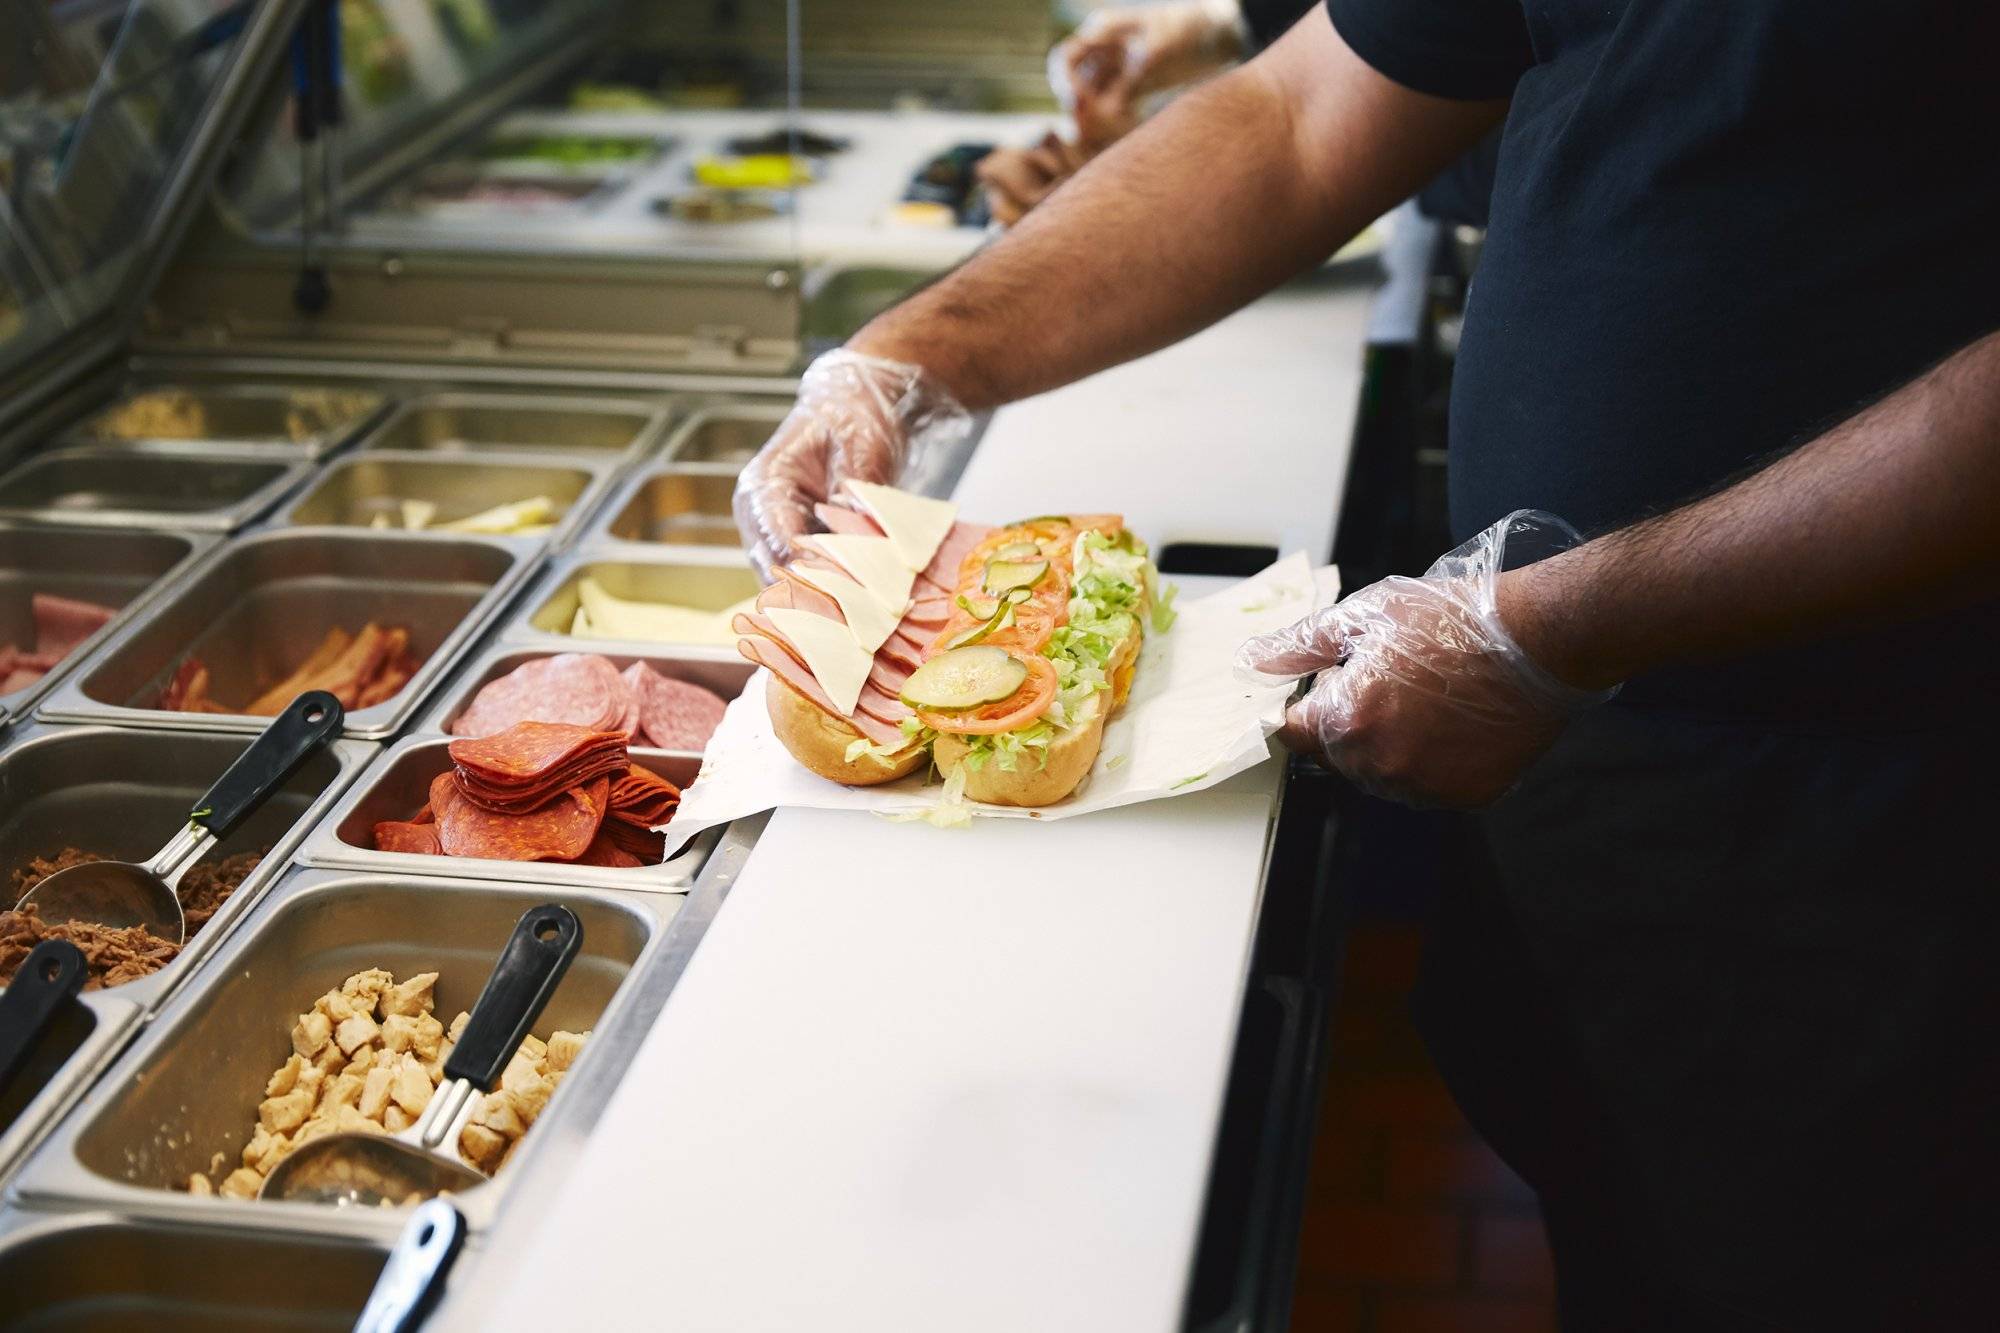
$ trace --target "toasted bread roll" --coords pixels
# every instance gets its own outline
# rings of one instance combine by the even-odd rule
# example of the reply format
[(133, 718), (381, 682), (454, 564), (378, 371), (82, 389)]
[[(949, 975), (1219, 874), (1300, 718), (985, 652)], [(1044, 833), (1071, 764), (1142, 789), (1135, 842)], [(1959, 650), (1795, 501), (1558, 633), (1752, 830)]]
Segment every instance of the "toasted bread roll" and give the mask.
[(866, 753), (851, 761), (845, 757), (848, 747), (862, 736), (852, 726), (826, 712), (776, 676), (771, 676), (767, 692), (767, 707), (777, 738), (799, 762), (817, 775), (851, 786), (874, 785), (898, 779), (916, 770), (925, 760), (924, 748), (914, 744), (888, 763)]

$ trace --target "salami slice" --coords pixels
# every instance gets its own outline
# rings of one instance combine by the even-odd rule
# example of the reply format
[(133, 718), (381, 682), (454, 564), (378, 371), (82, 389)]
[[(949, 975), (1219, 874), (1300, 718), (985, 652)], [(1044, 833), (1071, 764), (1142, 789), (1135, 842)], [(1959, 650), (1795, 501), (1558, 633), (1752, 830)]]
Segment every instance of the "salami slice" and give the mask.
[(649, 830), (669, 821), (680, 800), (680, 790), (673, 783), (642, 766), (633, 765), (611, 783), (610, 814), (612, 818)]
[(626, 740), (622, 732), (593, 730), (582, 726), (527, 721), (485, 738), (454, 740), (447, 748), (465, 794), (483, 799), (489, 796), (509, 804), (538, 793), (546, 796), (587, 782), (623, 766)]
[(527, 721), (572, 725), (596, 731), (614, 728), (627, 712), (630, 694), (616, 666), (601, 654), (563, 653), (527, 661), (512, 671), (487, 683), (449, 728), (453, 735), (476, 738), (488, 736)]
[(595, 840), (609, 806), (610, 778), (601, 776), (587, 786), (572, 787), (528, 814), (501, 814), (481, 807), (460, 791), (454, 774), (445, 772), (433, 782), (430, 794), (441, 848), (446, 855), (517, 861), (571, 861), (583, 855)]
[(373, 830), (375, 846), (377, 851), (427, 855), (443, 855), (438, 828), (434, 821), (408, 821), (385, 821), (376, 823)]
[(641, 720), (640, 729), (649, 744), (657, 748), (700, 752), (721, 723), (727, 704), (720, 696), (702, 686), (663, 675), (646, 663), (636, 663)]
[(633, 868), (646, 864), (640, 857), (622, 846), (605, 830), (601, 829), (599, 833), (583, 854), (576, 859), (575, 864), (622, 868)]

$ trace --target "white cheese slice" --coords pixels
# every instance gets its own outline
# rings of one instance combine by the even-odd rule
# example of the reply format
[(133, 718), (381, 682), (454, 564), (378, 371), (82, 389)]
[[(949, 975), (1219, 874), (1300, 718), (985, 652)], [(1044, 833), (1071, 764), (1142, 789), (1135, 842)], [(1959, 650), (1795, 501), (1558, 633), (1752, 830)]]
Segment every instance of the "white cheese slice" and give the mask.
[(885, 607), (900, 608), (908, 604), (916, 572), (904, 564), (892, 543), (886, 537), (825, 533), (809, 539)]
[(873, 655), (895, 630), (908, 606), (892, 608), (885, 606), (858, 583), (829, 570), (797, 566), (791, 572), (830, 597), (838, 604), (849, 631), (861, 649)]
[(912, 570), (920, 571), (927, 567), (956, 521), (958, 506), (951, 502), (917, 495), (879, 484), (850, 480), (846, 484), (854, 498), (882, 529), (904, 564)]
[(844, 626), (826, 617), (789, 608), (773, 607), (765, 612), (774, 626), (797, 651), (835, 708), (843, 714), (853, 715), (862, 688), (872, 668), (872, 654), (860, 648)]

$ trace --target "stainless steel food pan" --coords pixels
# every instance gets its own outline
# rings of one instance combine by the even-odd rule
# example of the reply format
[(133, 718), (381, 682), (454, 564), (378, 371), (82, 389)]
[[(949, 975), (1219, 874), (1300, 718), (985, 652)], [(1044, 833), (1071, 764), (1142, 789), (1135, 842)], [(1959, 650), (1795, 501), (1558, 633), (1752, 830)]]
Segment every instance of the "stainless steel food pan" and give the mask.
[(432, 525), (447, 524), (510, 503), (546, 496), (556, 513), (550, 531), (532, 536), (538, 543), (559, 542), (591, 508), (609, 480), (610, 469), (607, 463), (536, 464), (513, 458), (411, 457), (379, 454), (351, 457), (334, 463), (282, 517), (282, 523), (297, 526), (347, 526), (368, 528), (380, 521), (393, 531), (405, 528), (404, 501), (433, 507)]
[(310, 472), (310, 463), (221, 451), (168, 454), (117, 445), (60, 450), (29, 459), (0, 478), (0, 518), (92, 526), (158, 528), (227, 533), (260, 518)]
[(388, 1246), (380, 1236), (314, 1234), (298, 1229), (204, 1226), (97, 1211), (65, 1217), (16, 1209), (0, 1219), (0, 1291), (5, 1291), (10, 1328), (41, 1331), (180, 1330), (208, 1333), (269, 1333), (272, 1329), (344, 1333), (354, 1326), (388, 1257)]
[(811, 351), (816, 352), (840, 345), (865, 324), (934, 277), (932, 273), (881, 266), (862, 265), (809, 274), (802, 289), (801, 333)]
[[(617, 598), (720, 612), (756, 595), (761, 586), (741, 552), (689, 549), (658, 557), (587, 545), (562, 558), (547, 570), (527, 601), (528, 615), (511, 623), (505, 632), (509, 641), (545, 641), (552, 638), (578, 650), (605, 651), (603, 644), (633, 642), (569, 635), (581, 601), (580, 586), (587, 577)], [(733, 644), (733, 635), (700, 646), (728, 648)], [(678, 645), (652, 641), (639, 644), (640, 651)]]
[[(165, 1013), (156, 1018), (21, 1169), (16, 1187), (23, 1200), (141, 1207), (163, 1215), (251, 1224), (262, 1218), (311, 1222), (341, 1209), (188, 1196), (177, 1190), (191, 1173), (209, 1170), (216, 1152), (232, 1164), (248, 1140), (268, 1077), (290, 1055), (290, 1029), (316, 998), (358, 970), (385, 967), (399, 978), (438, 970), (437, 1007), (443, 1021), (471, 1006), (519, 915), (537, 902), (560, 901), (575, 911), (583, 927), (582, 949), (533, 1030), (544, 1039), (553, 1030), (592, 1031), (593, 1038), (565, 1081), (589, 1070), (597, 1040), (619, 1032), (631, 999), (627, 978), (643, 965), (680, 902), (529, 882), (501, 883), (410, 876), (297, 872), (270, 894)], [(476, 1228), (491, 1218), (506, 1192), (510, 1172), (528, 1164), (546, 1130), (559, 1129), (566, 1103), (561, 1089), (494, 1183), (468, 1191), (455, 1200)]]
[[(504, 644), (492, 645), (471, 659), (435, 697), (435, 702), (417, 724), (418, 732), (448, 734), (451, 723), (463, 713), (483, 686), (529, 661), (564, 651), (596, 652), (585, 640), (551, 649), (527, 648)], [(609, 652), (601, 654), (622, 670), (642, 660), (666, 677), (692, 682), (731, 700), (742, 691), (754, 668), (731, 648), (691, 648), (671, 651)]]
[(382, 412), (389, 399), (373, 389), (259, 383), (218, 385), (152, 384), (131, 388), (116, 401), (73, 427), (68, 439), (81, 444), (119, 443), (176, 448), (210, 441), (269, 447), (273, 451), (317, 459), (341, 447)]
[(610, 518), (597, 529), (597, 535), (608, 541), (676, 546), (715, 547), (740, 550), (743, 546), (731, 509), (737, 474), (733, 467), (713, 464), (693, 464), (644, 473), (630, 481), (605, 509)]
[[(396, 743), (314, 830), (299, 848), (298, 861), (312, 866), (353, 868), (414, 875), (453, 875), (489, 880), (587, 886), (664, 894), (684, 893), (714, 845), (713, 833), (695, 838), (684, 850), (661, 865), (624, 868), (422, 855), (375, 851), (373, 829), (378, 822), (410, 820), (427, 802), (431, 781), (451, 767), (448, 737), (412, 736)], [(692, 782), (700, 769), (700, 754), (639, 748), (632, 750), (632, 759), (683, 788)]]
[[(144, 861), (170, 839), (198, 798), (246, 748), (249, 739), (241, 735), (96, 726), (28, 726), (0, 756), (0, 885), (10, 885), (12, 871), (72, 846), (125, 860)], [(149, 1009), (156, 1008), (249, 911), (258, 896), (277, 879), (294, 848), (377, 752), (375, 745), (337, 740), (307, 762), (245, 825), (221, 843), (208, 860), (268, 847), (264, 860), (205, 928), (192, 935), (181, 957), (160, 972), (106, 992)]]
[(565, 454), (578, 452), (635, 456), (655, 443), (670, 414), (667, 408), (615, 399), (449, 392), (431, 394), (406, 402), (362, 442), (362, 449), (445, 453), (533, 451)]
[(706, 408), (695, 412), (673, 432), (662, 452), (663, 461), (678, 464), (718, 464), (740, 470), (764, 444), (789, 411), (789, 403), (777, 402), (736, 404)]
[(43, 717), (176, 728), (260, 731), (268, 719), (253, 716), (167, 712), (151, 707), (179, 664), (192, 653), (210, 667), (213, 697), (240, 706), (293, 672), (335, 626), (355, 634), (369, 621), (410, 630), (410, 649), (423, 663), (397, 696), (346, 715), (345, 735), (375, 740), (394, 734), (526, 574), (536, 545), (529, 540), (294, 528), (241, 536), (170, 595), (154, 603), (115, 636), (95, 660), (69, 676), (43, 704)]
[(189, 569), (197, 556), (213, 547), (214, 537), (132, 530), (62, 529), (0, 524), (0, 643), (30, 649), (34, 640), (32, 595), (42, 593), (84, 600), (119, 609), (108, 623), (78, 644), (56, 667), (31, 686), (0, 695), (0, 708), (22, 718), (31, 715), (36, 704), (69, 672), (85, 661), (135, 612)]
[(59, 1013), (0, 1098), (0, 1182), (7, 1180), (28, 1151), (77, 1099), (122, 1047), (142, 1018), (141, 1007), (108, 992), (87, 993)]

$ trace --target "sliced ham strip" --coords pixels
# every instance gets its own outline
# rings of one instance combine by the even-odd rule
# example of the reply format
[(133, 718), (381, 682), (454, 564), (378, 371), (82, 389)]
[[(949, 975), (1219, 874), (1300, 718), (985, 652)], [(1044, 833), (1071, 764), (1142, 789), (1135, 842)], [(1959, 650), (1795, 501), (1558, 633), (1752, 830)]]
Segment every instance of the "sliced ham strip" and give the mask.
[(895, 725), (913, 714), (913, 710), (894, 694), (887, 693), (870, 683), (864, 683), (859, 700), (858, 708), (880, 722)]
[(827, 713), (849, 723), (857, 732), (878, 744), (899, 744), (903, 739), (900, 730), (863, 712), (850, 716), (839, 713), (809, 670), (778, 646), (760, 635), (740, 638), (737, 645), (739, 653), (747, 659), (767, 669)]
[(827, 503), (815, 504), (814, 514), (828, 530), (835, 533), (866, 536), (883, 536), (883, 530), (869, 516), (845, 507)]
[(956, 521), (921, 575), (932, 584), (942, 588), (948, 593), (956, 593), (960, 580), (960, 567), (967, 554), (996, 530), (989, 526)]
[(914, 671), (922, 662), (921, 652), (912, 649), (908, 640), (900, 633), (891, 636), (877, 651), (875, 656), (878, 663), (888, 662), (906, 671)]
[(899, 695), (910, 674), (910, 670), (878, 654), (874, 659), (868, 679), (869, 684), (888, 694)]
[(31, 595), (31, 611), (35, 626), (36, 652), (59, 661), (117, 614), (113, 608), (86, 601), (37, 592)]
[(794, 609), (818, 614), (845, 624), (845, 618), (836, 599), (786, 571), (781, 569), (781, 582), (789, 585), (789, 605)]

